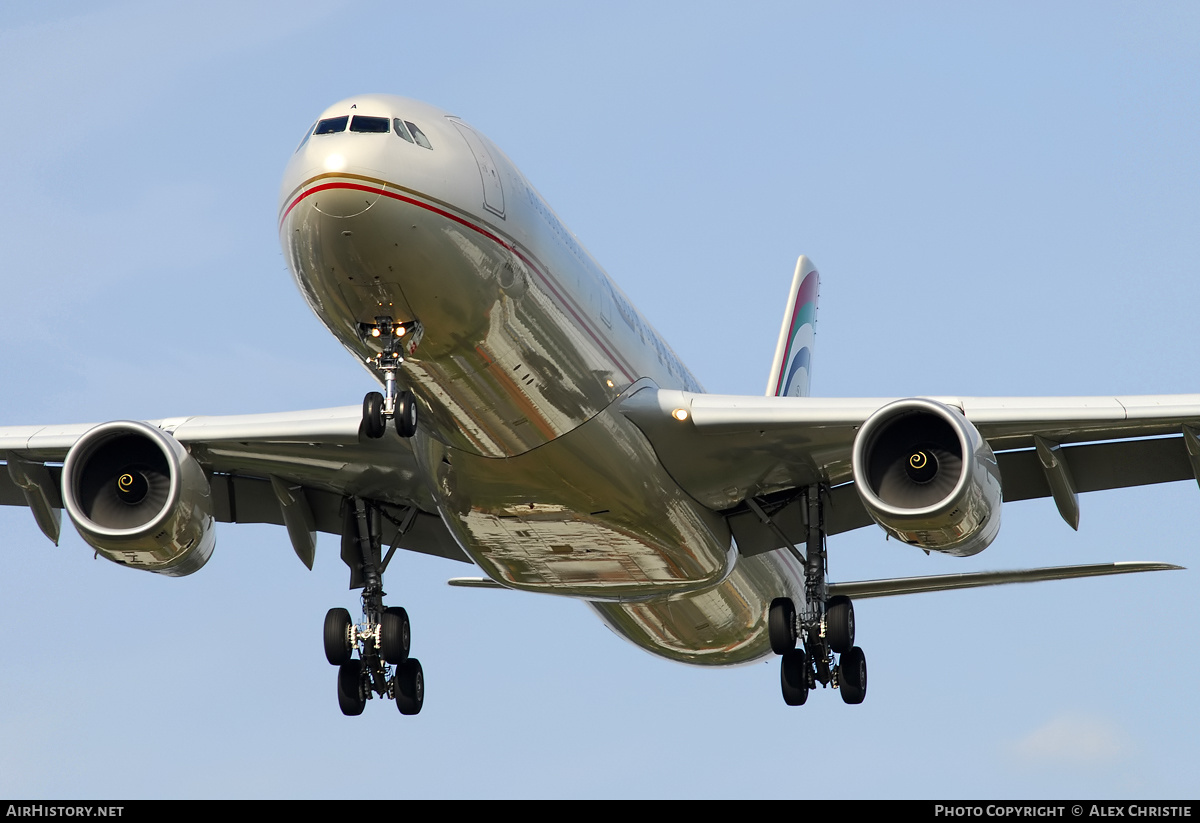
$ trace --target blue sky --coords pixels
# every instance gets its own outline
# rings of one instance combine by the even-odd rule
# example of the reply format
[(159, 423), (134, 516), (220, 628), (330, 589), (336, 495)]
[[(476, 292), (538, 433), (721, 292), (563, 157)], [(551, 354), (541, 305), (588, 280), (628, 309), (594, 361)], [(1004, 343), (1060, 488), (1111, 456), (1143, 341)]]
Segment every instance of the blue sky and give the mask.
[[(1198, 392), (1194, 274), (1200, 255), (1200, 10), (1193, 4), (772, 4), (342, 3), (253, 4), (50, 3), (0, 8), (0, 250), (0, 425), (274, 411), (358, 403), (370, 379), (323, 330), (292, 286), (274, 233), (280, 172), (306, 126), (334, 100), (376, 90), (422, 98), (464, 117), (504, 149), (712, 392), (762, 393), (796, 254), (809, 253), (823, 273), (812, 392), (825, 396), (1148, 394)], [(1200, 733), (1192, 686), (1200, 676), (1200, 588), (1194, 571), (862, 601), (856, 612), (872, 678), (866, 703), (854, 708), (819, 690), (801, 710), (782, 705), (776, 661), (718, 672), (659, 661), (616, 638), (580, 604), (537, 595), (448, 589), (445, 578), (471, 572), (464, 565), (404, 555), (389, 570), (390, 600), (407, 605), (429, 685), (425, 710), (413, 719), (375, 701), (359, 719), (342, 717), (318, 635), (326, 608), (356, 605), (333, 538), (322, 535), (314, 571), (302, 568), (279, 528), (225, 525), (209, 566), (182, 581), (135, 573), (96, 559), (72, 530), (53, 548), (23, 510), (0, 511), (0, 796), (46, 797), (675, 796), (984, 797), (1196, 796)], [(1193, 483), (1084, 496), (1078, 534), (1063, 524), (1048, 500), (1006, 506), (1000, 539), (975, 559), (927, 557), (869, 529), (830, 540), (830, 576), (838, 580), (1128, 559), (1196, 564), (1200, 495)]]

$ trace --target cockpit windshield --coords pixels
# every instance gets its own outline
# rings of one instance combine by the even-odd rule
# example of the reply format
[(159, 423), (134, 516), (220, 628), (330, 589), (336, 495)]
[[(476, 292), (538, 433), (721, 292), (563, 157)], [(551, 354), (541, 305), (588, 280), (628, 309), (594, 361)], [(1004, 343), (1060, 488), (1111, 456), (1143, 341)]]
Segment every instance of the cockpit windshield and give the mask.
[(350, 125), (350, 131), (362, 133), (389, 133), (389, 119), (386, 117), (380, 117), (355, 115)]
[(305, 140), (301, 142), (300, 148), (306, 143), (309, 135), (326, 135), (346, 132), (348, 126), (351, 133), (370, 133), (385, 134), (393, 131), (398, 136), (410, 143), (414, 143), (427, 149), (432, 149), (432, 145), (424, 133), (413, 122), (395, 118), (361, 115), (345, 116), (320, 119), (306, 135)]
[(343, 132), (346, 128), (349, 119), (348, 115), (339, 117), (330, 118), (319, 121), (314, 134), (319, 135), (338, 133)]

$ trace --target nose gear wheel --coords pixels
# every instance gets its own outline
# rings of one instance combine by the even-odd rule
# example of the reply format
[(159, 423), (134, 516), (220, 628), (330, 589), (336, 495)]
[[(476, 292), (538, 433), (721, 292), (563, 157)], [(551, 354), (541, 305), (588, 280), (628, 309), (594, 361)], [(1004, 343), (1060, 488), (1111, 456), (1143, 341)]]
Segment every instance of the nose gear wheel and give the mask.
[(388, 420), (394, 420), (397, 433), (402, 437), (412, 437), (417, 430), (418, 418), (416, 399), (411, 391), (398, 389), (397, 374), (405, 359), (405, 354), (414, 350), (423, 333), (421, 325), (416, 320), (397, 324), (391, 316), (376, 316), (374, 324), (359, 324), (360, 339), (371, 348), (381, 347), (380, 351), (365, 360), (366, 364), (383, 375), (384, 393), (370, 392), (363, 399), (363, 432), (368, 438), (377, 439), (385, 436)]

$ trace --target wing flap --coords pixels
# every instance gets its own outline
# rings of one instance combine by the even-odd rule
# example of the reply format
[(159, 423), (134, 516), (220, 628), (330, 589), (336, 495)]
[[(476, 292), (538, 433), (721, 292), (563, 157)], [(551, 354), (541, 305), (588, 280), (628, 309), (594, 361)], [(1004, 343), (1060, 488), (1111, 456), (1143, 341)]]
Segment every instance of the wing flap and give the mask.
[[(1063, 447), (1062, 452), (1070, 468), (1077, 492), (1087, 492), (1193, 479), (1193, 474), (1182, 436), (1173, 437), (1086, 444)], [(1006, 502), (1051, 496), (1051, 491), (1035, 449), (997, 453), (1002, 478), (1003, 498)]]
[[(12, 478), (8, 470), (0, 471), (0, 505), (9, 506), (27, 506), (27, 501), (23, 490)], [(52, 485), (47, 491), (48, 502), (51, 507), (62, 510), (63, 506), (61, 498), (61, 466), (47, 465), (45, 467), (52, 481)]]

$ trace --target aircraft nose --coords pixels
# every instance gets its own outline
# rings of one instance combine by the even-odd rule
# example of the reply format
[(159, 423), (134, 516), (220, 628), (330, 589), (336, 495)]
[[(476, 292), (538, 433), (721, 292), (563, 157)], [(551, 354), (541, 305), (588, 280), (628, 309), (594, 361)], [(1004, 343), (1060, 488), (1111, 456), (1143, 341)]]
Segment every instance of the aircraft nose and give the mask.
[(380, 197), (380, 191), (377, 187), (350, 181), (331, 180), (318, 186), (310, 197), (313, 209), (327, 216), (341, 218), (355, 217), (369, 210)]
[(299, 148), (292, 158), (285, 173), (281, 195), (288, 208), (296, 202), (297, 195), (319, 214), (336, 218), (350, 218), (363, 214), (377, 202), (384, 187), (376, 178), (381, 176), (380, 150), (374, 135), (350, 135), (332, 134), (315, 136)]

